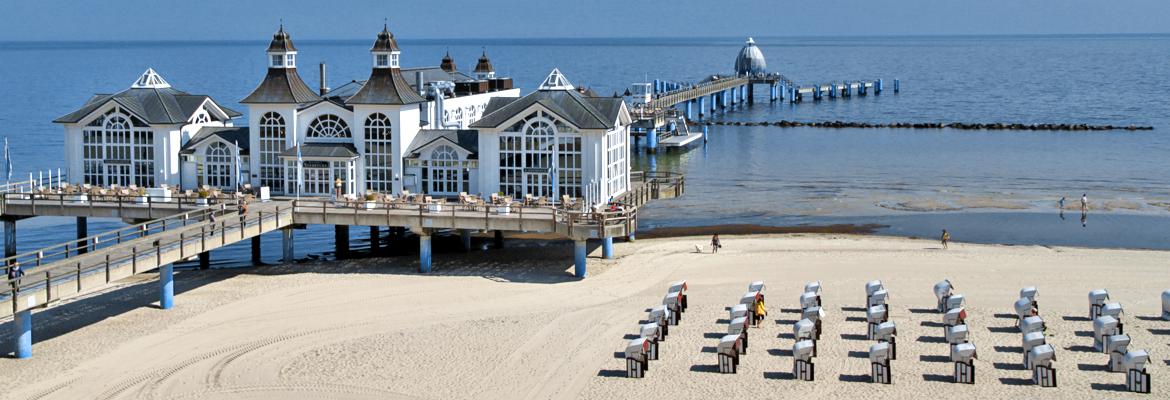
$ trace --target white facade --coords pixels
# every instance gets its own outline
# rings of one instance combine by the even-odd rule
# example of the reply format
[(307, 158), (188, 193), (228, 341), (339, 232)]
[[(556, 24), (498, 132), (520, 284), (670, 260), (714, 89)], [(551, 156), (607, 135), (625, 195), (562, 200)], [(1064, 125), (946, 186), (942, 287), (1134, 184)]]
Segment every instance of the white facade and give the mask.
[[(65, 136), (65, 163), (68, 182), (75, 184), (157, 187), (163, 185), (177, 187), (182, 184), (179, 153), (181, 146), (203, 127), (216, 127), (231, 126), (232, 115), (208, 97), (191, 95), (174, 90), (154, 70), (147, 70), (129, 89), (114, 95), (97, 96), (80, 109), (55, 121), (63, 125)], [(151, 102), (165, 99), (183, 98), (164, 113), (158, 110), (159, 105)], [(179, 103), (178, 110), (172, 109)]]

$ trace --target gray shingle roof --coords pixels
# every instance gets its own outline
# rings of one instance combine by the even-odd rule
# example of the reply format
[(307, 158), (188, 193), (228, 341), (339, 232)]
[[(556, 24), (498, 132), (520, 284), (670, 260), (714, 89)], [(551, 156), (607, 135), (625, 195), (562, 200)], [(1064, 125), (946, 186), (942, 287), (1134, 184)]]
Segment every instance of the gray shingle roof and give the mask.
[(299, 146), (294, 146), (281, 152), (280, 157), (295, 158), (297, 155), (297, 147), (301, 147), (302, 158), (306, 158), (310, 157), (317, 158), (342, 158), (351, 159), (357, 157), (359, 154), (353, 144), (349, 143), (303, 143)]
[(496, 128), (533, 105), (539, 104), (558, 116), (566, 122), (581, 129), (612, 129), (620, 111), (622, 99), (608, 98), (586, 98), (572, 90), (540, 90), (517, 99), (507, 98), (493, 98), (487, 106), (481, 119), (471, 124), (470, 128)]
[[(112, 100), (123, 108), (141, 118), (149, 124), (179, 124), (187, 122), (190, 118), (210, 96), (204, 95), (192, 95), (170, 87), (166, 88), (131, 88), (115, 94), (101, 94), (91, 97), (87, 103), (80, 108), (53, 121), (57, 123), (75, 123)], [(239, 112), (221, 106), (212, 99), (212, 101), (231, 118), (241, 116)]]
[(444, 139), (448, 140), (470, 153), (469, 159), (478, 159), (479, 132), (476, 130), (456, 130), (452, 129), (440, 130), (425, 129), (419, 131), (410, 144), (404, 152), (405, 158), (417, 158), (420, 156), (419, 151), (437, 140)]
[(269, 68), (264, 79), (253, 92), (240, 102), (245, 104), (254, 103), (299, 104), (319, 100), (320, 96), (313, 90), (309, 88), (299, 76), (295, 68)]
[(221, 139), (228, 143), (238, 143), (241, 155), (249, 155), (250, 143), (249, 128), (245, 126), (243, 127), (205, 127), (200, 129), (180, 150), (179, 154), (193, 154), (196, 147), (210, 138), (216, 137)]
[(363, 104), (396, 105), (414, 104), (427, 101), (419, 95), (403, 77), (398, 69), (380, 68), (374, 68), (369, 78), (356, 93), (345, 101), (346, 104)]

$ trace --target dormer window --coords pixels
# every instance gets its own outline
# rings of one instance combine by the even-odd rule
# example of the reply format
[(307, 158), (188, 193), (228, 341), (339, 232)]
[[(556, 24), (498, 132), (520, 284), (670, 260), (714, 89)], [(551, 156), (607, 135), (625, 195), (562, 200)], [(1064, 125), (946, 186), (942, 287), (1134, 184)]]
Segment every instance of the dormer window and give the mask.
[(285, 57), (285, 63), (286, 67), (291, 68), (295, 68), (296, 66), (295, 58), (295, 54), (286, 54)]
[(396, 53), (391, 53), (390, 58), (390, 67), (393, 68), (399, 68), (399, 53), (395, 52)]
[(385, 54), (379, 54), (377, 55), (376, 56), (376, 64), (374, 64), (378, 67), (388, 67), (389, 65), (389, 55)]
[(271, 55), (271, 63), (270, 67), (277, 68), (283, 67), (283, 56), (281, 55)]

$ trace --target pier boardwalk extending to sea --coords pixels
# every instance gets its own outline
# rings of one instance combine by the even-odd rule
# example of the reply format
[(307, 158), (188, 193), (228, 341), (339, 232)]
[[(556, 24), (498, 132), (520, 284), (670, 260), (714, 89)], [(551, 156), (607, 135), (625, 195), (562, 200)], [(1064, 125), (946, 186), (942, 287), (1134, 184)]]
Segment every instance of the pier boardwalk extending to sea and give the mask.
[[(139, 196), (110, 196), (81, 199), (76, 195), (49, 191), (0, 193), (0, 214), (5, 230), (5, 273), (18, 263), (25, 272), (23, 278), (5, 280), (6, 286), (0, 299), (7, 299), (11, 307), (0, 307), (0, 318), (12, 316), (16, 358), (31, 358), (33, 310), (51, 307), (71, 298), (112, 287), (113, 283), (136, 274), (159, 273), (159, 308), (169, 309), (174, 303), (173, 263), (198, 258), (202, 269), (207, 267), (210, 251), (250, 239), (253, 261), (260, 256), (260, 235), (281, 231), (284, 262), (293, 262), (293, 233), (308, 224), (335, 225), (337, 254), (349, 253), (349, 226), (395, 227), (410, 231), (420, 236), (420, 273), (432, 271), (431, 235), (441, 231), (459, 231), (465, 250), (469, 250), (472, 231), (494, 231), (499, 241), (504, 231), (546, 233), (574, 240), (574, 274), (580, 278), (586, 277), (586, 240), (599, 238), (604, 258), (613, 258), (613, 237), (635, 238), (639, 207), (653, 200), (681, 196), (685, 191), (684, 176), (667, 172), (631, 173), (632, 188), (612, 203), (616, 208), (580, 210), (555, 205), (497, 204), (464, 204), (448, 201), (419, 204), (372, 202), (338, 202), (325, 198), (276, 199), (251, 203), (247, 214), (241, 217), (234, 199), (209, 202), (180, 198), (157, 199)], [(16, 221), (40, 216), (77, 217), (77, 239), (16, 255)], [(112, 231), (88, 236), (88, 218), (117, 218), (137, 223)]]

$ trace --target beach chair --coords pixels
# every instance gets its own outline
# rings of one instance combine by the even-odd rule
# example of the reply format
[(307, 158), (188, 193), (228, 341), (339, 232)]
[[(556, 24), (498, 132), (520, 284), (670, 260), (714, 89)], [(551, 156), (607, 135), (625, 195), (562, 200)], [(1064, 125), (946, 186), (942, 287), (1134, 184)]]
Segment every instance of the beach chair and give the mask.
[(632, 378), (643, 378), (646, 370), (648, 369), (648, 356), (650, 344), (648, 340), (640, 337), (629, 342), (624, 353), (627, 363), (627, 377)]
[(951, 295), (953, 290), (953, 287), (948, 278), (944, 280), (935, 284), (933, 290), (938, 301), (937, 304), (937, 309), (939, 312), (943, 312), (947, 311), (946, 302)]
[(1122, 362), (1126, 353), (1128, 352), (1128, 347), (1132, 340), (1128, 335), (1121, 334), (1117, 335), (1112, 335), (1106, 338), (1105, 343), (1106, 351), (1110, 357), (1108, 368), (1111, 372), (1125, 372)]
[(1166, 321), (1170, 321), (1170, 289), (1163, 291), (1161, 296), (1162, 302), (1162, 319)]
[(1104, 315), (1093, 320), (1093, 327), (1094, 349), (1100, 352), (1106, 352), (1108, 351), (1105, 345), (1105, 338), (1109, 336), (1123, 334), (1119, 329), (1119, 322), (1115, 317)]
[(1103, 289), (1097, 289), (1089, 292), (1088, 299), (1090, 306), (1089, 319), (1091, 320), (1100, 316), (1100, 312), (1106, 301), (1109, 300), (1109, 295), (1107, 290)]
[(890, 347), (890, 360), (896, 360), (896, 339), (897, 331), (895, 322), (891, 321), (880, 323), (875, 332), (874, 339), (881, 343), (889, 343)]
[(1050, 345), (1044, 344), (1035, 347), (1027, 354), (1028, 358), (1028, 364), (1032, 366), (1033, 375), (1032, 379), (1035, 384), (1041, 387), (1057, 387), (1057, 374), (1052, 362), (1056, 361), (1054, 348)]
[(1138, 393), (1150, 393), (1150, 384), (1149, 380), (1150, 376), (1145, 369), (1145, 365), (1149, 360), (1149, 356), (1147, 352), (1143, 350), (1135, 350), (1126, 352), (1122, 362), (1123, 367), (1127, 372), (1126, 387), (1128, 391)]
[(742, 346), (740, 335), (729, 334), (722, 337), (717, 348), (719, 371), (726, 374), (728, 373), (732, 374), (736, 373), (739, 362), (740, 347)]
[(659, 346), (658, 347), (659, 342), (662, 338), (661, 329), (658, 324), (654, 322), (652, 322), (645, 324), (639, 326), (640, 338), (645, 338), (649, 343), (647, 358), (649, 360), (658, 360), (659, 358), (658, 352)]
[(813, 381), (815, 377), (813, 358), (815, 354), (815, 342), (807, 339), (802, 341), (797, 341), (792, 350), (794, 361), (794, 369), (793, 374), (797, 379), (805, 381)]
[(890, 343), (878, 343), (871, 346), (869, 350), (869, 357), (871, 364), (871, 383), (891, 384), (892, 380), (890, 364)]
[(951, 358), (954, 363), (954, 373), (953, 378), (955, 383), (975, 384), (975, 366), (973, 362), (977, 357), (975, 345), (971, 343), (961, 343), (951, 347)]
[(1030, 361), (1029, 355), (1032, 349), (1038, 346), (1046, 344), (1046, 336), (1041, 332), (1032, 332), (1024, 335), (1022, 340), (1023, 358), (1023, 364), (1026, 369), (1031, 370), (1032, 368)]
[(741, 339), (740, 354), (746, 354), (749, 345), (748, 338), (748, 334), (749, 320), (745, 317), (739, 317), (730, 321), (728, 328), (728, 335), (739, 335)]

